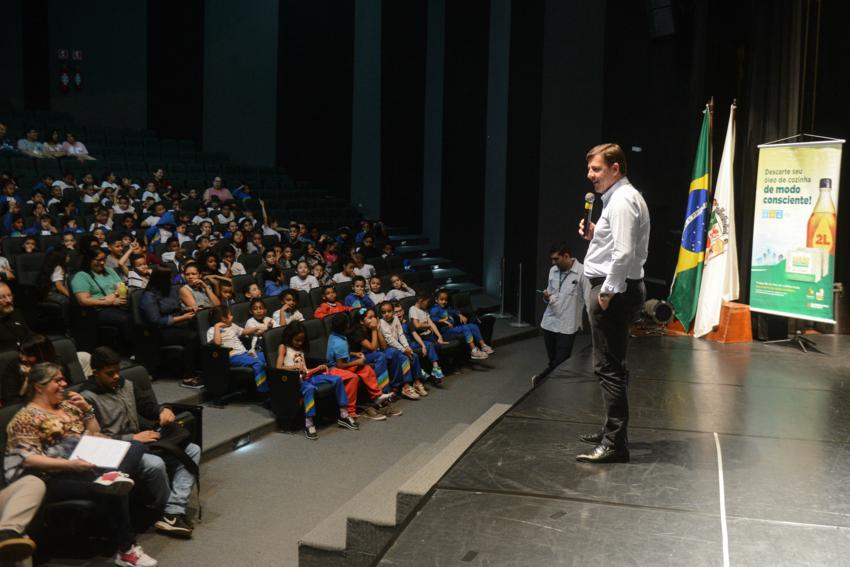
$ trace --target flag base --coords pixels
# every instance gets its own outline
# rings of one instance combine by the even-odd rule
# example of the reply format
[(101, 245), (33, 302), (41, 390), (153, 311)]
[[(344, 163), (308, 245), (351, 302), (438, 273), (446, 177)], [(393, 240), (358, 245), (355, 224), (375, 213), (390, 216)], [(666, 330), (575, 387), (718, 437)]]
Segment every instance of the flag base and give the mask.
[(704, 337), (708, 340), (721, 343), (741, 343), (752, 342), (752, 321), (749, 305), (731, 302), (723, 302), (720, 317), (720, 323), (712, 332)]

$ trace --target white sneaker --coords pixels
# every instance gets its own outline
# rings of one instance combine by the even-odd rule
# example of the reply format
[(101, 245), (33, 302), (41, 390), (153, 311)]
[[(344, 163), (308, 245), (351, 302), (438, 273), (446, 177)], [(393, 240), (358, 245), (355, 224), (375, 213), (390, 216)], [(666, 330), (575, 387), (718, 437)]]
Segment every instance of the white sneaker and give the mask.
[(114, 564), (120, 567), (157, 567), (158, 561), (146, 554), (140, 545), (135, 545), (128, 550), (129, 551), (123, 553), (119, 551), (114, 558)]
[(110, 471), (102, 475), (93, 481), (99, 492), (115, 495), (124, 495), (130, 492), (134, 486), (134, 482), (127, 474), (117, 471)]
[(486, 344), (480, 349), (488, 355), (491, 355), (495, 353), (494, 349), (488, 345)]
[(478, 348), (474, 348), (471, 352), (471, 358), (477, 360), (483, 360), (488, 358), (488, 354), (482, 350)]

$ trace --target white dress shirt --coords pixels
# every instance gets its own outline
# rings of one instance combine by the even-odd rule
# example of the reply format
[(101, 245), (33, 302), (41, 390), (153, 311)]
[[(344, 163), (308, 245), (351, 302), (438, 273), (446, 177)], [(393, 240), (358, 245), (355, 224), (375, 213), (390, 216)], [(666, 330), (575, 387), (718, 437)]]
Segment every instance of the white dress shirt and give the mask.
[(574, 260), (572, 267), (568, 270), (562, 272), (557, 266), (552, 266), (548, 279), (547, 290), (550, 294), (547, 307), (544, 313), (541, 323), (541, 328), (547, 331), (564, 334), (575, 334), (582, 326), (582, 316), (586, 298), (589, 293), (590, 286), (588, 280), (583, 276), (584, 270), (582, 265), (578, 260)]
[(594, 235), (585, 257), (584, 272), (588, 278), (605, 278), (600, 292), (610, 294), (625, 292), (627, 279), (640, 279), (644, 277), (643, 267), (648, 255), (648, 245), (650, 233), (650, 220), (648, 208), (642, 196), (630, 183), (627, 178), (623, 177), (613, 185), (602, 195), (603, 207), (602, 213), (595, 226)]

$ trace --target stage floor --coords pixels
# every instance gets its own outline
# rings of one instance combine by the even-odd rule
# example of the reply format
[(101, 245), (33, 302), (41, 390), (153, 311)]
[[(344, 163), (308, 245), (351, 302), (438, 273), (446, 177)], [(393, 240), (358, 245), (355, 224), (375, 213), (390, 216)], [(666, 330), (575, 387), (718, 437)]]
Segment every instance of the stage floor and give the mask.
[[(723, 565), (726, 553), (729, 565), (850, 565), (850, 336), (816, 336), (821, 353), (804, 354), (792, 347), (760, 344), (719, 345), (689, 338), (644, 337), (632, 339), (629, 356), (631, 375), (630, 464), (589, 465), (575, 462), (574, 455), (590, 447), (577, 441), (577, 434), (599, 429), (601, 396), (591, 369), (590, 347), (580, 350), (537, 389), (527, 395), (458, 461), (385, 554), (379, 565), (427, 565), (602, 566)], [(719, 471), (718, 445), (722, 456), (722, 489)]]

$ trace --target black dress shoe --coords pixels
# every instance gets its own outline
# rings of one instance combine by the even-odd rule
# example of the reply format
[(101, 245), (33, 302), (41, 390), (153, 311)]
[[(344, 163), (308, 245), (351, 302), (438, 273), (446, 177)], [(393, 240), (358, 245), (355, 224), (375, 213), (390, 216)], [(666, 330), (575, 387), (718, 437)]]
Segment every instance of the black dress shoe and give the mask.
[(582, 442), (587, 443), (593, 445), (598, 445), (602, 443), (603, 437), (603, 433), (587, 433), (583, 434), (579, 434), (578, 439)]
[(580, 462), (597, 463), (627, 463), (630, 459), (629, 453), (627, 449), (618, 449), (600, 444), (588, 453), (577, 455), (576, 460)]

